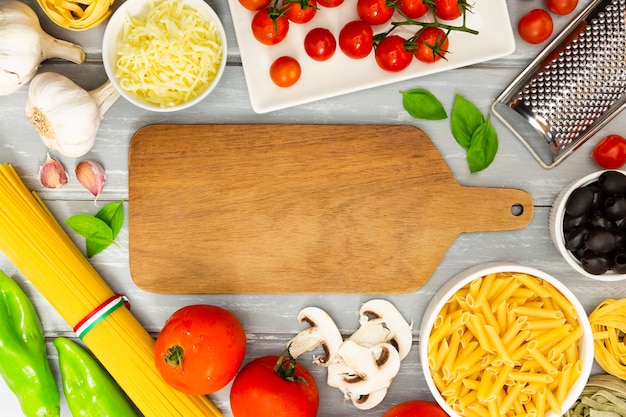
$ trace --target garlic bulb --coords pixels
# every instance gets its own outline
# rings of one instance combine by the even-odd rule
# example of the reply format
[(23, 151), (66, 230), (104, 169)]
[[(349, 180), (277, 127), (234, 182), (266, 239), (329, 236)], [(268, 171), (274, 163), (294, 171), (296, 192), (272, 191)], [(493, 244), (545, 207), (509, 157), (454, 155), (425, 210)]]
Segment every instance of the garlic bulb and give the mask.
[(65, 76), (52, 72), (44, 72), (35, 76), (30, 83), (25, 111), (28, 119), (36, 129), (45, 145), (50, 149), (55, 150), (67, 157), (79, 157), (87, 153), (93, 146), (98, 128), (103, 115), (119, 97), (119, 93), (115, 89), (112, 84), (108, 81), (98, 88), (89, 92), (76, 84)]
[(33, 78), (41, 62), (50, 58), (61, 58), (79, 64), (84, 62), (85, 56), (83, 48), (75, 44), (57, 39), (46, 33), (41, 27), (38, 17), (30, 7), (21, 1), (13, 0), (0, 1), (0, 58), (0, 95), (9, 95)]

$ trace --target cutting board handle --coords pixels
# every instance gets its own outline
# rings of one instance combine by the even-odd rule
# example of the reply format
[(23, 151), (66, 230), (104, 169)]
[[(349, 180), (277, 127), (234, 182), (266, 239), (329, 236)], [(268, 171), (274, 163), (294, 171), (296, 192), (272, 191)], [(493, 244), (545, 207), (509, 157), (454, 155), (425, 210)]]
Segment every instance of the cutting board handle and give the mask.
[(514, 230), (524, 228), (529, 224), (533, 217), (534, 208), (531, 196), (525, 191), (517, 189), (503, 188), (469, 187), (462, 187), (461, 195), (465, 194), (465, 197), (459, 200), (463, 228), (465, 232)]

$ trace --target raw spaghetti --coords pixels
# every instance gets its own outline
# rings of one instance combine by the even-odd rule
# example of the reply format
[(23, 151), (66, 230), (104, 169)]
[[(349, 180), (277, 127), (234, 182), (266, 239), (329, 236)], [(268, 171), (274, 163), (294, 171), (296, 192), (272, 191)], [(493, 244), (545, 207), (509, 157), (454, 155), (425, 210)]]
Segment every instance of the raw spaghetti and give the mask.
[[(11, 165), (3, 163), (0, 167), (0, 249), (30, 282), (36, 287), (73, 329), (105, 301), (116, 295), (74, 244), (37, 195), (30, 192)], [(188, 396), (173, 389), (162, 379), (155, 366), (153, 358), (154, 340), (127, 308), (117, 308), (82, 336), (82, 340), (115, 379), (145, 417), (162, 417), (222, 416), (219, 410), (204, 396)]]

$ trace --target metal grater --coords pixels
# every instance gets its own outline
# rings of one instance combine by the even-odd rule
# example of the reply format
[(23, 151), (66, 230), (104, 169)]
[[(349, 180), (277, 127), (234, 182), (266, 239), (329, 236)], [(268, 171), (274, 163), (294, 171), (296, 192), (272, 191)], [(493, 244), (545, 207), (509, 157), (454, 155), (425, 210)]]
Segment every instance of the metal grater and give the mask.
[(548, 169), (556, 166), (572, 153), (622, 110), (626, 104), (626, 6), (626, 0), (595, 0), (582, 11), (529, 65), (496, 99), (492, 106), (493, 113), (517, 136), (543, 167)]

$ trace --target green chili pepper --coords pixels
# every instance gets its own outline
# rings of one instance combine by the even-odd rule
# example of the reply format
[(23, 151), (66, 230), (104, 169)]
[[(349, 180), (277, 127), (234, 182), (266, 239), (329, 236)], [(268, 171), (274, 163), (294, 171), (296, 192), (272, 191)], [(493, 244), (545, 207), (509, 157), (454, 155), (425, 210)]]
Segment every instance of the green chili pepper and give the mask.
[(60, 415), (60, 393), (55, 379), (51, 371), (47, 356), (45, 340), (41, 322), (30, 300), (18, 284), (4, 272), (0, 271), (0, 373), (10, 389), (15, 394), (19, 401), (23, 412), (27, 417), (51, 417)]
[(60, 371), (62, 379), (63, 388), (69, 409), (74, 417), (82, 416), (93, 417), (138, 417), (137, 413), (121, 389), (110, 375), (88, 352), (76, 343), (63, 337), (57, 337), (53, 343), (58, 352)]

